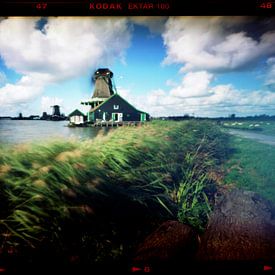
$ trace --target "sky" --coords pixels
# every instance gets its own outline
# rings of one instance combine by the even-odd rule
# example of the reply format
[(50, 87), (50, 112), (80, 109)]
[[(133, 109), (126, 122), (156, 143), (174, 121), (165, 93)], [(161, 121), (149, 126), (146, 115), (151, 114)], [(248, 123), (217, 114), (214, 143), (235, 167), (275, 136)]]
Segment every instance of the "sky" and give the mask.
[(185, 16), (183, 17), (51, 17), (47, 18), (31, 17), (13, 17), (0, 19), (0, 116), (17, 116), (21, 111), (23, 116), (40, 115), (45, 111), (51, 114), (51, 106), (56, 104), (61, 106), (61, 112), (67, 115), (76, 109), (86, 112), (88, 107), (80, 105), (81, 101), (88, 100), (92, 95), (94, 87), (91, 81), (92, 73), (99, 68), (109, 68), (114, 74), (114, 82), (118, 93), (138, 109), (146, 112), (155, 117), (159, 116), (190, 115), (204, 117), (228, 116), (234, 113), (239, 116), (258, 115), (264, 114), (275, 115), (275, 17), (241, 17), (223, 16), (207, 17), (197, 16), (193, 17)]

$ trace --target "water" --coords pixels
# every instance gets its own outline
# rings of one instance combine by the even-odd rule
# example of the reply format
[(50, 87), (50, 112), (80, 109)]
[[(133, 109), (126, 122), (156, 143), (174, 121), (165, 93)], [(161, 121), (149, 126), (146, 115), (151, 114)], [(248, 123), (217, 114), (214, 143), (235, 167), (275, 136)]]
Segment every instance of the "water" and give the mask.
[(231, 134), (239, 136), (246, 138), (255, 140), (256, 141), (267, 144), (274, 146), (275, 146), (275, 136), (271, 136), (257, 133), (241, 130), (230, 129), (229, 132)]
[(23, 143), (44, 141), (49, 140), (54, 138), (63, 139), (68, 139), (73, 138), (82, 140), (85, 139), (89, 139), (94, 138), (97, 134), (100, 128), (86, 127), (67, 127), (69, 121), (53, 121), (31, 120), (0, 120), (0, 143), (9, 144), (18, 144)]

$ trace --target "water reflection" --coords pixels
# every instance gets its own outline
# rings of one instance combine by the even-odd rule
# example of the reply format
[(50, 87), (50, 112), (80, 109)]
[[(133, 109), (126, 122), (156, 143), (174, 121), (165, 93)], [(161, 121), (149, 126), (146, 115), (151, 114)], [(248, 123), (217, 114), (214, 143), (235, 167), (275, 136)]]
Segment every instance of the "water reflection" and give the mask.
[(29, 120), (0, 120), (0, 143), (17, 144), (23, 143), (44, 141), (52, 139), (69, 139), (74, 138), (80, 140), (90, 139), (95, 137), (101, 129), (105, 133), (109, 130), (105, 128), (81, 127), (75, 127), (73, 128), (67, 127), (68, 121), (51, 121)]

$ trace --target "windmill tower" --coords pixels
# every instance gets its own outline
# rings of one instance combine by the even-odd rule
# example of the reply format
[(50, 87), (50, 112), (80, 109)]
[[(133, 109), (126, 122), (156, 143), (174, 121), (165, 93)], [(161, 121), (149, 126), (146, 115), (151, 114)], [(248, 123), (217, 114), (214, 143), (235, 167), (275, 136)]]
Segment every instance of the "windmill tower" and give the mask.
[(60, 111), (60, 106), (58, 105), (55, 105), (51, 106), (53, 109), (52, 116), (61, 116)]
[(90, 105), (92, 110), (94, 108), (106, 100), (115, 93), (113, 87), (112, 81), (113, 73), (107, 68), (100, 68), (93, 74), (92, 79), (93, 84), (94, 82), (95, 88), (93, 94), (90, 100), (85, 102), (81, 102), (81, 104), (86, 105)]
[(112, 95), (114, 94), (112, 82), (113, 73), (108, 69), (98, 69), (94, 74), (92, 77), (92, 79), (95, 84), (95, 89), (92, 98), (108, 98)]
[[(50, 106), (53, 108), (52, 115), (49, 116), (49, 119), (55, 121), (65, 120), (66, 118), (66, 116), (65, 115), (60, 113), (60, 106), (58, 105), (52, 105), (54, 106)], [(47, 118), (47, 114), (45, 114), (46, 119)], [(44, 116), (44, 113), (43, 114)]]

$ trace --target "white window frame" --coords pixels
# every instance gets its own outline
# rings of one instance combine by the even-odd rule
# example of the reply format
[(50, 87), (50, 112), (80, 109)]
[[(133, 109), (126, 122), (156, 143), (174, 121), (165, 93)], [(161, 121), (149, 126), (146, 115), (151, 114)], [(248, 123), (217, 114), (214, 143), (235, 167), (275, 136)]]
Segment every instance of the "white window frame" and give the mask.
[(113, 105), (113, 109), (116, 110), (120, 109), (119, 108), (119, 105)]

